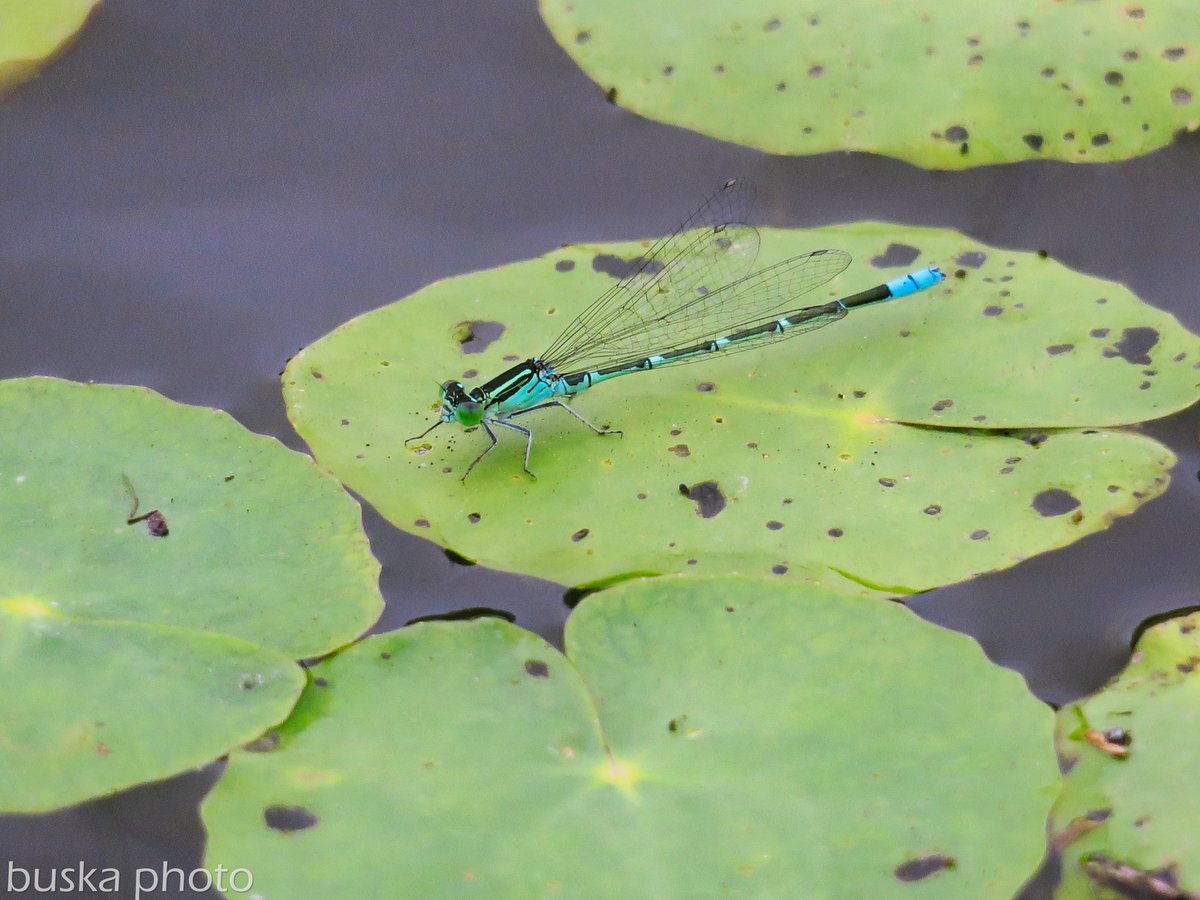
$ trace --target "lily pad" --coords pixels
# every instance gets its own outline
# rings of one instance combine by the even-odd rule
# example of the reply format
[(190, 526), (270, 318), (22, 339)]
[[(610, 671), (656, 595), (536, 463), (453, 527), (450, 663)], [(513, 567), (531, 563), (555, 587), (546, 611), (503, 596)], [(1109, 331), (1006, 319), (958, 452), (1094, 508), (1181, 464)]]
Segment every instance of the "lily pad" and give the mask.
[(62, 51), (78, 33), (101, 0), (0, 0), (0, 97), (21, 82), (30, 78), (53, 57)]
[(50, 602), (8, 595), (0, 601), (0, 681), (9, 686), (4, 699), (4, 724), (0, 731), (0, 812), (36, 812), (57, 808), (199, 766), (254, 737), (287, 715), (306, 681), (302, 670), (283, 654), (226, 636), (160, 625), (84, 619), (64, 615)]
[(1178, 131), (1200, 127), (1200, 25), (1192, 0), (1108, 0), (1068, 3), (1022, 0), (987, 5), (935, 0), (880, 3), (875, 0), (760, 0), (698, 5), (688, 0), (661, 0), (648, 7), (636, 0), (539, 0), (542, 16), (557, 42), (613, 101), (644, 116), (773, 153), (808, 154), (842, 150), (863, 150), (897, 157), (928, 168), (952, 169), (1037, 158), (1089, 163), (1126, 159), (1167, 145)]
[(902, 890), (928, 897), (1009, 897), (1044, 853), (1044, 818), (1059, 781), (1051, 746), (1052, 713), (1029, 695), (1018, 675), (990, 664), (972, 639), (925, 623), (900, 605), (842, 598), (805, 586), (759, 579), (652, 579), (618, 587), (586, 599), (568, 621), (565, 657), (537, 637), (500, 620), (424, 623), (370, 638), (313, 668), (313, 683), (266, 753), (237, 752), (202, 809), (209, 836), (207, 865), (246, 866), (264, 897), (376, 896), (379, 884), (402, 884), (406, 896), (440, 897), (472, 890), (492, 896), (789, 896), (803, 883), (805, 897), (890, 896)]
[(1136, 896), (1189, 897), (1200, 895), (1200, 840), (1191, 788), (1200, 778), (1200, 764), (1195, 749), (1200, 739), (1200, 612), (1155, 624), (1145, 631), (1127, 668), (1103, 689), (1079, 704), (1062, 709), (1058, 715), (1058, 744), (1069, 769), (1061, 796), (1053, 813), (1053, 824), (1063, 851), (1063, 881), (1059, 897)]
[(34, 598), (69, 616), (187, 627), (239, 637), (297, 658), (324, 654), (363, 633), (383, 607), (377, 585), (378, 568), (362, 531), (358, 505), (304, 455), (290, 451), (273, 439), (250, 433), (222, 411), (178, 404), (144, 388), (78, 384), (48, 377), (0, 381), (0, 505), (4, 534), (0, 544), (0, 579), (4, 596)]
[(486, 435), (445, 425), (406, 447), (433, 422), (439, 384), (450, 377), (477, 384), (542, 350), (647, 247), (645, 243), (566, 247), (537, 259), (437, 282), (405, 300), (354, 319), (295, 356), (283, 377), (289, 416), (320, 462), (399, 526), (489, 566), (579, 585), (634, 573), (787, 574), (861, 591), (914, 592), (1005, 566), (1097, 531), (1164, 490), (1174, 457), (1164, 446), (1137, 434), (1097, 429), (1164, 415), (1197, 400), (1200, 339), (1120, 285), (1084, 276), (1037, 255), (996, 250), (953, 232), (867, 223), (812, 231), (763, 230), (759, 266), (822, 247), (841, 247), (859, 260), (827, 287), (797, 300), (796, 305), (820, 304), (937, 261), (961, 274), (926, 293), (853, 313), (841, 323), (778, 346), (616, 380), (587, 391), (573, 406), (594, 422), (623, 430), (623, 436), (599, 436), (557, 409), (519, 419), (535, 432), (530, 478), (522, 472), (522, 436), (501, 431), (502, 442), (463, 483), (460, 476), (488, 443)]

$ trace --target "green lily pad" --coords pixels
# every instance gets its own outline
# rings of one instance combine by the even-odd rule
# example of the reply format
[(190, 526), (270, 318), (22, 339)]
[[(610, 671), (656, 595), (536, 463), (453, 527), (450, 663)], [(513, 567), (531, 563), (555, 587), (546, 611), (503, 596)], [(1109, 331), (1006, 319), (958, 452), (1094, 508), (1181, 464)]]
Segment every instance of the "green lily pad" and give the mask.
[(808, 154), (842, 150), (863, 150), (897, 157), (928, 168), (955, 169), (1035, 158), (1098, 162), (1131, 158), (1168, 144), (1179, 130), (1200, 127), (1200, 26), (1192, 0), (1150, 0), (1059, 3), (1031, 0), (986, 4), (933, 0), (879, 3), (874, 0), (761, 0), (699, 5), (687, 0), (660, 0), (649, 7), (634, 0), (539, 0), (542, 16), (557, 42), (613, 101), (644, 116), (773, 153)]
[(62, 51), (78, 33), (101, 0), (0, 0), (0, 97), (21, 82), (30, 78), (52, 58)]
[[(1070, 767), (1051, 819), (1063, 852), (1063, 882), (1058, 894), (1062, 898), (1153, 896), (1188, 897), (1200, 895), (1200, 839), (1191, 787), (1200, 777), (1200, 763), (1195, 750), (1200, 736), (1200, 612), (1155, 624), (1145, 631), (1127, 668), (1101, 691), (1057, 714), (1059, 751)], [(1110, 743), (1098, 745), (1086, 739), (1107, 734)], [(1157, 880), (1160, 893), (1150, 893)]]
[(537, 637), (501, 620), (425, 623), (370, 638), (313, 668), (313, 683), (267, 753), (236, 752), (202, 810), (209, 837), (207, 864), (248, 867), (264, 897), (378, 896), (380, 884), (402, 885), (406, 896), (439, 897), (473, 891), (492, 896), (790, 896), (803, 883), (805, 897), (877, 897), (915, 891), (923, 897), (1009, 897), (1044, 853), (1044, 818), (1059, 781), (1051, 746), (1052, 716), (1013, 672), (990, 665), (972, 639), (929, 625), (900, 605), (842, 598), (810, 587), (763, 579), (656, 579), (620, 586), (584, 600), (567, 624), (565, 657)]
[(378, 568), (362, 531), (358, 505), (303, 455), (288, 450), (273, 439), (249, 433), (223, 411), (177, 404), (145, 388), (77, 384), (48, 377), (0, 381), (0, 529), (0, 579), (4, 596), (27, 596), (51, 605), (65, 615), (187, 627), (239, 637), (297, 658), (324, 654), (364, 632), (383, 607), (377, 586)]
[(9, 686), (4, 699), (4, 723), (0, 731), (0, 812), (37, 812), (57, 808), (180, 772), (207, 762), (254, 737), (287, 715), (305, 683), (304, 672), (284, 654), (226, 636), (160, 625), (84, 619), (63, 615), (52, 602), (9, 595), (0, 599), (0, 681)]
[(844, 322), (781, 345), (618, 380), (586, 392), (573, 406), (592, 421), (623, 430), (623, 436), (599, 436), (557, 409), (519, 419), (536, 433), (531, 462), (536, 482), (522, 472), (522, 436), (501, 431), (501, 444), (461, 483), (463, 471), (488, 444), (486, 435), (446, 425), (405, 447), (434, 421), (439, 383), (452, 377), (474, 385), (541, 351), (647, 244), (566, 247), (537, 259), (437, 282), (405, 300), (354, 319), (296, 355), (283, 377), (289, 416), (320, 462), (399, 526), (489, 566), (579, 585), (635, 573), (788, 574), (859, 590), (918, 591), (1005, 566), (1097, 531), (1162, 491), (1174, 458), (1166, 448), (1138, 434), (1092, 429), (1166, 415), (1199, 398), (1200, 339), (1119, 285), (1080, 275), (1038, 255), (995, 250), (954, 232), (867, 223), (813, 231), (763, 230), (760, 266), (829, 245), (851, 251), (858, 261), (828, 287), (796, 302), (818, 304), (936, 261), (962, 272), (929, 292), (851, 314)]

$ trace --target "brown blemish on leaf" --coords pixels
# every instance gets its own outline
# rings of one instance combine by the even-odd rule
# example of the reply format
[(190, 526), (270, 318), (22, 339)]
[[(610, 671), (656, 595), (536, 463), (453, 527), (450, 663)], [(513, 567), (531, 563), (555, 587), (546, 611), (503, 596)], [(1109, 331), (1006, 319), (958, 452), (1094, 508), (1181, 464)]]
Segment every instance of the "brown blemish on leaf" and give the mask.
[(697, 503), (697, 514), (704, 518), (713, 518), (723, 510), (727, 504), (726, 498), (716, 481), (705, 481), (689, 486), (680, 484), (680, 490), (682, 494)]
[(525, 671), (533, 677), (540, 678), (545, 678), (549, 676), (549, 669), (547, 663), (542, 660), (526, 660), (524, 665)]
[(264, 811), (264, 821), (268, 828), (286, 833), (308, 829), (318, 824), (318, 817), (304, 807), (298, 806), (277, 806), (267, 807)]
[(1061, 489), (1056, 488), (1042, 491), (1035, 495), (1031, 503), (1032, 507), (1041, 515), (1045, 517), (1054, 517), (1069, 513), (1080, 507), (1080, 501), (1068, 491)]
[(912, 882), (924, 879), (945, 869), (955, 869), (956, 861), (954, 857), (939, 853), (932, 853), (909, 860), (896, 867), (894, 873), (897, 879), (906, 882)]

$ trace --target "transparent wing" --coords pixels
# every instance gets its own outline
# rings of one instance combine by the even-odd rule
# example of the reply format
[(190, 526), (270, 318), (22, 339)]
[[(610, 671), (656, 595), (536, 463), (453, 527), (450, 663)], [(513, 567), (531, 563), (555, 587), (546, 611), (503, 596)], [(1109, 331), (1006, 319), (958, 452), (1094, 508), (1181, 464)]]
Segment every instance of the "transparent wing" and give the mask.
[[(649, 355), (663, 355), (764, 326), (786, 315), (793, 324), (781, 333), (765, 333), (718, 351), (723, 355), (757, 347), (819, 328), (843, 317), (847, 310), (831, 303), (802, 309), (795, 304), (798, 298), (829, 282), (848, 267), (852, 256), (841, 250), (818, 250), (765, 268), (709, 291), (695, 293), (689, 298), (681, 298), (653, 318), (642, 322), (636, 332), (621, 333), (615, 341), (596, 338), (587, 354), (580, 355), (569, 370), (556, 363), (555, 368), (561, 373), (629, 365)], [(668, 361), (664, 365), (682, 364), (709, 357), (705, 354)]]
[(737, 179), (727, 182), (670, 234), (658, 240), (637, 261), (635, 270), (606, 291), (581, 313), (540, 357), (559, 372), (580, 371), (610, 364), (609, 360), (633, 356), (648, 343), (659, 339), (664, 318), (676, 315), (680, 307), (701, 299), (745, 275), (757, 256), (760, 241), (757, 230), (743, 221), (753, 200), (754, 189), (749, 183)]

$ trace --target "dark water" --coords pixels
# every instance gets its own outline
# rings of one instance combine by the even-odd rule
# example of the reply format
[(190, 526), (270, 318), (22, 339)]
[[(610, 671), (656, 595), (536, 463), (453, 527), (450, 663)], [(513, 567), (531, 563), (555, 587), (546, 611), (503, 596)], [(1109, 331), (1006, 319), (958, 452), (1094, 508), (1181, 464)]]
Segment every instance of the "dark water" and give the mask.
[[(287, 356), (354, 315), (389, 302), (437, 278), (533, 256), (566, 241), (622, 239), (659, 233), (730, 175), (746, 175), (759, 184), (761, 223), (803, 227), (874, 218), (956, 229), (992, 245), (1044, 251), (1075, 269), (1124, 283), (1200, 332), (1195, 212), (1200, 206), (1200, 139), (1192, 137), (1130, 163), (1089, 167), (1034, 163), (942, 174), (862, 154), (779, 159), (650, 122), (612, 106), (551, 41), (529, 0), (327, 3), (316, 0), (111, 0), (70, 53), (0, 106), (0, 377), (40, 374), (149, 386), (177, 400), (226, 408), (249, 428), (300, 446), (284, 417), (277, 376)], [(1200, 602), (1198, 412), (1188, 411), (1144, 428), (1181, 456), (1169, 494), (1104, 533), (992, 576), (913, 599), (920, 615), (976, 636), (993, 660), (1022, 672), (1037, 696), (1059, 704), (1092, 690), (1124, 664), (1133, 630), (1147, 616)], [(0, 818), (0, 859), (27, 866), (200, 864), (203, 837), (195, 805), (218, 775), (216, 767), (48, 816)], [(439, 548), (393, 529), (368, 510), (365, 516), (389, 606), (378, 628), (392, 629), (417, 616), (486, 604), (511, 610), (521, 625), (557, 641), (568, 612), (557, 584), (454, 564)]]

